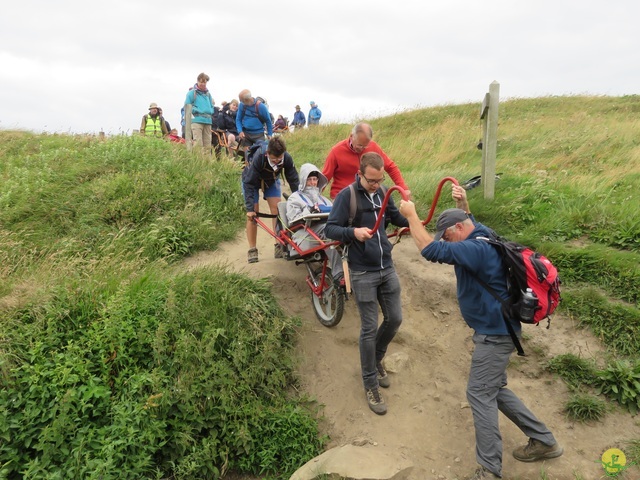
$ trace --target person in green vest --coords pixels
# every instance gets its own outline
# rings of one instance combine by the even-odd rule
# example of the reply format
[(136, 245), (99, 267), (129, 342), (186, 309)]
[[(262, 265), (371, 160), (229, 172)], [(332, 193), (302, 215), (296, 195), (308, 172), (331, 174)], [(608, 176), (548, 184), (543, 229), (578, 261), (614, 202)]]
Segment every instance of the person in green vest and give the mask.
[(158, 137), (165, 137), (168, 133), (167, 127), (159, 111), (159, 106), (155, 103), (151, 103), (149, 107), (149, 113), (143, 116), (140, 131), (143, 136)]

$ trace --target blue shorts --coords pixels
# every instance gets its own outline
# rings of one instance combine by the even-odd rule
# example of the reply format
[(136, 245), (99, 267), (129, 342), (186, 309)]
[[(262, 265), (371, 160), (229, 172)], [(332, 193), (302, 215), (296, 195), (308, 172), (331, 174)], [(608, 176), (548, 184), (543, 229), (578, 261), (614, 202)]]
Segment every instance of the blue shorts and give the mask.
[[(265, 190), (263, 192), (263, 199), (265, 200), (268, 198), (281, 198), (282, 196), (281, 186), (281, 182), (280, 178), (277, 178), (274, 184), (273, 184)], [(242, 187), (242, 193), (244, 198), (246, 198), (244, 187), (244, 183), (241, 183)]]

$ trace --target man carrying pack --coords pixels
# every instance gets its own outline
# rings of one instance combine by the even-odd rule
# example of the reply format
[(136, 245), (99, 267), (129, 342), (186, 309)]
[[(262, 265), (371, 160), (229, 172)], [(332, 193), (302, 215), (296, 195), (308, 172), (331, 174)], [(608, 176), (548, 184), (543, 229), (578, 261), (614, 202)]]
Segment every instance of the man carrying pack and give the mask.
[[(476, 442), (476, 458), (479, 466), (471, 480), (502, 478), (502, 442), (499, 427), (499, 411), (516, 424), (529, 439), (528, 444), (514, 449), (513, 456), (519, 461), (530, 462), (558, 457), (564, 452), (548, 428), (532, 413), (512, 391), (506, 388), (507, 380), (506, 370), (510, 356), (515, 348), (502, 315), (502, 305), (478, 282), (477, 277), (490, 286), (504, 299), (509, 297), (502, 259), (496, 249), (481, 237), (492, 237), (492, 231), (476, 221), (470, 212), (464, 188), (454, 185), (452, 192), (457, 208), (445, 210), (438, 218), (435, 236), (431, 236), (424, 228), (411, 201), (401, 201), (400, 212), (408, 219), (414, 241), (424, 258), (430, 261), (454, 265), (457, 282), (457, 293), (461, 313), (468, 326), (474, 330), (473, 340), (474, 346), (466, 394), (473, 414)], [(509, 319), (516, 334), (521, 333), (520, 321)]]
[(273, 123), (271, 119), (271, 115), (265, 102), (253, 97), (251, 93), (248, 89), (244, 89), (239, 94), (239, 106), (236, 117), (236, 126), (239, 138), (243, 147), (249, 147), (255, 143), (264, 140), (266, 126), (267, 140), (273, 136)]
[[(361, 317), (361, 327), (359, 343), (362, 378), (369, 407), (377, 415), (384, 415), (388, 409), (379, 391), (379, 387), (389, 388), (390, 381), (382, 363), (388, 347), (400, 327), (402, 316), (399, 279), (394, 268), (391, 253), (392, 248), (385, 231), (386, 220), (399, 227), (407, 227), (408, 223), (390, 199), (385, 211), (381, 211), (384, 195), (382, 184), (385, 179), (384, 162), (381, 156), (373, 151), (362, 155), (357, 179), (352, 188), (347, 186), (336, 197), (324, 231), (327, 238), (342, 241), (345, 245), (351, 283)], [(352, 193), (356, 195), (357, 210), (354, 217), (350, 218)], [(371, 231), (379, 216), (384, 216), (376, 233)], [(382, 311), (383, 320), (378, 328), (378, 303)]]
[[(274, 137), (268, 143), (264, 141), (256, 144), (249, 152), (249, 162), (245, 167), (242, 173), (242, 190), (247, 214), (246, 233), (249, 246), (248, 255), (248, 263), (258, 263), (257, 234), (257, 227), (254, 218), (259, 211), (259, 191), (262, 190), (264, 198), (268, 204), (271, 215), (274, 215), (273, 222), (273, 229), (276, 230), (276, 218), (278, 211), (277, 207), (282, 198), (281, 177), (283, 173), (293, 193), (299, 189), (299, 177), (292, 157), (286, 150), (286, 145), (282, 137)], [(276, 242), (274, 250), (274, 258), (282, 258), (283, 254), (280, 245)]]

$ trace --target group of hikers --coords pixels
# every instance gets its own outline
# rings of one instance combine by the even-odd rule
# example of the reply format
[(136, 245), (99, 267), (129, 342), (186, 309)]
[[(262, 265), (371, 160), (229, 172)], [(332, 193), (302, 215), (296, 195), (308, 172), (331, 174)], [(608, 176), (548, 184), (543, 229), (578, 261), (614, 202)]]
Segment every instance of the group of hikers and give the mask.
[[(375, 414), (384, 415), (388, 406), (380, 390), (391, 388), (391, 379), (384, 366), (385, 353), (402, 323), (401, 285), (392, 260), (392, 247), (384, 227), (373, 231), (378, 219), (404, 229), (408, 228), (421, 256), (429, 261), (453, 265), (457, 281), (457, 295), (462, 317), (473, 332), (474, 346), (466, 392), (475, 428), (477, 471), (469, 478), (476, 480), (502, 477), (502, 443), (498, 419), (500, 411), (528, 437), (528, 443), (513, 450), (513, 455), (518, 461), (531, 462), (554, 458), (563, 454), (563, 450), (545, 424), (539, 420), (507, 386), (507, 365), (515, 347), (507, 325), (520, 337), (521, 325), (517, 318), (504, 318), (501, 301), (490, 294), (480, 282), (487, 284), (504, 300), (509, 298), (507, 279), (499, 252), (482, 238), (496, 233), (475, 220), (471, 212), (464, 187), (453, 185), (451, 193), (457, 207), (445, 210), (438, 217), (434, 235), (425, 229), (410, 197), (411, 193), (398, 167), (373, 139), (373, 130), (368, 123), (357, 123), (348, 137), (331, 148), (321, 169), (307, 162), (301, 166), (299, 173), (282, 137), (274, 137), (254, 147), (242, 175), (242, 188), (247, 215), (248, 263), (258, 262), (257, 227), (254, 218), (259, 212), (260, 190), (274, 218), (282, 197), (281, 175), (285, 177), (292, 193), (287, 200), (286, 213), (289, 224), (310, 213), (329, 212), (326, 222), (316, 223), (313, 228), (318, 237), (341, 242), (349, 271), (350, 282), (361, 320), (359, 343), (361, 373), (367, 405)], [(408, 200), (402, 200), (398, 207), (390, 197), (383, 212), (382, 207), (387, 188), (383, 186), (387, 176), (407, 194)], [(341, 256), (337, 249), (325, 249), (335, 281), (344, 286)], [(302, 244), (309, 239), (302, 230), (293, 240)], [(264, 134), (250, 130), (243, 133), (253, 139)], [(275, 244), (275, 258), (284, 256), (280, 244)], [(321, 193), (331, 183), (329, 198)], [(352, 195), (356, 196), (356, 211), (354, 216)], [(379, 324), (378, 307), (383, 317)]]
[[(150, 104), (148, 113), (143, 116), (139, 132), (144, 136), (162, 137), (178, 143), (185, 143), (187, 124), (190, 124), (190, 131), (193, 145), (201, 148), (204, 154), (209, 155), (213, 150), (218, 154), (224, 147), (230, 153), (240, 148), (243, 152), (255, 142), (288, 131), (290, 127), (300, 129), (305, 127), (307, 120), (299, 105), (296, 105), (293, 119), (291, 123), (281, 114), (276, 120), (269, 110), (267, 102), (262, 97), (253, 97), (248, 89), (241, 90), (237, 100), (233, 98), (230, 102), (222, 101), (221, 108), (217, 106), (207, 86), (210, 78), (206, 73), (199, 73), (195, 83), (187, 93), (181, 113), (182, 134), (178, 135), (177, 129), (172, 129), (164, 117), (162, 110), (155, 102)], [(319, 124), (322, 113), (315, 101), (311, 101), (308, 117), (309, 126)]]
[[(246, 89), (216, 112), (207, 84), (210, 77), (202, 72), (185, 97), (185, 106), (191, 105), (190, 123), (193, 141), (206, 155), (211, 153), (213, 132), (223, 132), (225, 144), (237, 146), (245, 151), (241, 183), (246, 212), (247, 260), (251, 264), (259, 261), (255, 216), (260, 212), (260, 194), (266, 202), (276, 231), (278, 205), (283, 195), (281, 178), (285, 178), (291, 190), (286, 206), (287, 223), (292, 223), (312, 213), (329, 212), (326, 221), (313, 223), (314, 234), (321, 238), (340, 242), (342, 249), (325, 249), (337, 288), (345, 288), (344, 259), (349, 271), (350, 284), (360, 316), (361, 325), (359, 339), (360, 363), (365, 399), (371, 411), (379, 415), (387, 414), (387, 404), (380, 390), (391, 388), (391, 379), (384, 366), (386, 352), (402, 323), (401, 285), (392, 260), (392, 247), (384, 227), (389, 224), (408, 229), (422, 257), (429, 261), (453, 265), (457, 281), (457, 296), (462, 317), (473, 332), (474, 345), (466, 393), (473, 417), (478, 468), (470, 479), (502, 478), (502, 442), (499, 426), (500, 411), (528, 437), (528, 443), (513, 450), (513, 457), (525, 463), (558, 457), (564, 452), (552, 433), (507, 386), (507, 365), (515, 347), (509, 331), (520, 337), (521, 320), (503, 315), (502, 303), (509, 298), (509, 289), (500, 254), (485, 238), (496, 233), (475, 220), (471, 212), (464, 187), (453, 185), (451, 193), (457, 207), (445, 210), (438, 217), (434, 235), (424, 228), (411, 197), (410, 189), (397, 165), (373, 139), (373, 128), (365, 122), (354, 125), (348, 138), (330, 148), (322, 168), (307, 162), (298, 170), (286, 146), (285, 137), (276, 133), (288, 126), (282, 117), (274, 122), (266, 102)], [(162, 117), (162, 111), (152, 102), (141, 126), (141, 133), (154, 136), (177, 136)], [(386, 190), (384, 185), (387, 175), (408, 197), (397, 206), (391, 197), (382, 211)], [(304, 229), (296, 232), (292, 238), (303, 249), (308, 249), (309, 236)], [(304, 114), (297, 105), (291, 126), (299, 129), (307, 124)], [(308, 124), (318, 124), (321, 114), (312, 101)], [(278, 242), (274, 247), (274, 257), (284, 257), (283, 248)], [(329, 197), (322, 192), (330, 183)], [(374, 231), (376, 222), (385, 226)], [(378, 309), (383, 313), (379, 324)]]

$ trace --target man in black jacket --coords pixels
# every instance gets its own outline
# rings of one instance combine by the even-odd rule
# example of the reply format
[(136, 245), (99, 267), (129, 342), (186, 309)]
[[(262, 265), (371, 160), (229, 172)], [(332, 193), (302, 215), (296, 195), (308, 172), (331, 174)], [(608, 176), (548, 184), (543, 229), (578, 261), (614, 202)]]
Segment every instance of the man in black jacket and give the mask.
[[(244, 169), (242, 175), (242, 186), (247, 218), (246, 231), (249, 245), (248, 258), (248, 263), (254, 263), (258, 261), (257, 238), (257, 226), (253, 218), (259, 210), (259, 189), (263, 190), (263, 198), (267, 201), (271, 215), (277, 215), (277, 206), (282, 197), (280, 176), (283, 171), (292, 192), (298, 190), (299, 184), (299, 177), (291, 155), (286, 150), (286, 145), (282, 137), (275, 137), (266, 142), (260, 142), (252, 148), (253, 153), (250, 157), (248, 165)], [(279, 244), (275, 244), (275, 258), (282, 258), (282, 251)], [(276, 217), (273, 221), (274, 232), (276, 227)]]
[[(361, 319), (361, 327), (359, 343), (362, 376), (368, 405), (375, 414), (384, 415), (388, 409), (379, 391), (379, 387), (389, 388), (390, 381), (382, 363), (388, 346), (399, 329), (402, 319), (400, 283), (394, 267), (391, 255), (392, 248), (385, 231), (386, 220), (399, 227), (408, 227), (408, 220), (401, 215), (390, 198), (385, 211), (381, 211), (384, 195), (381, 185), (385, 180), (383, 158), (375, 152), (368, 152), (361, 157), (359, 170), (353, 188), (348, 186), (337, 194), (324, 232), (328, 238), (341, 241), (346, 245), (350, 277)], [(352, 191), (356, 196), (356, 212), (352, 219), (351, 198)], [(378, 328), (378, 303), (383, 313), (383, 321)], [(384, 216), (377, 231), (371, 232), (379, 216)]]

